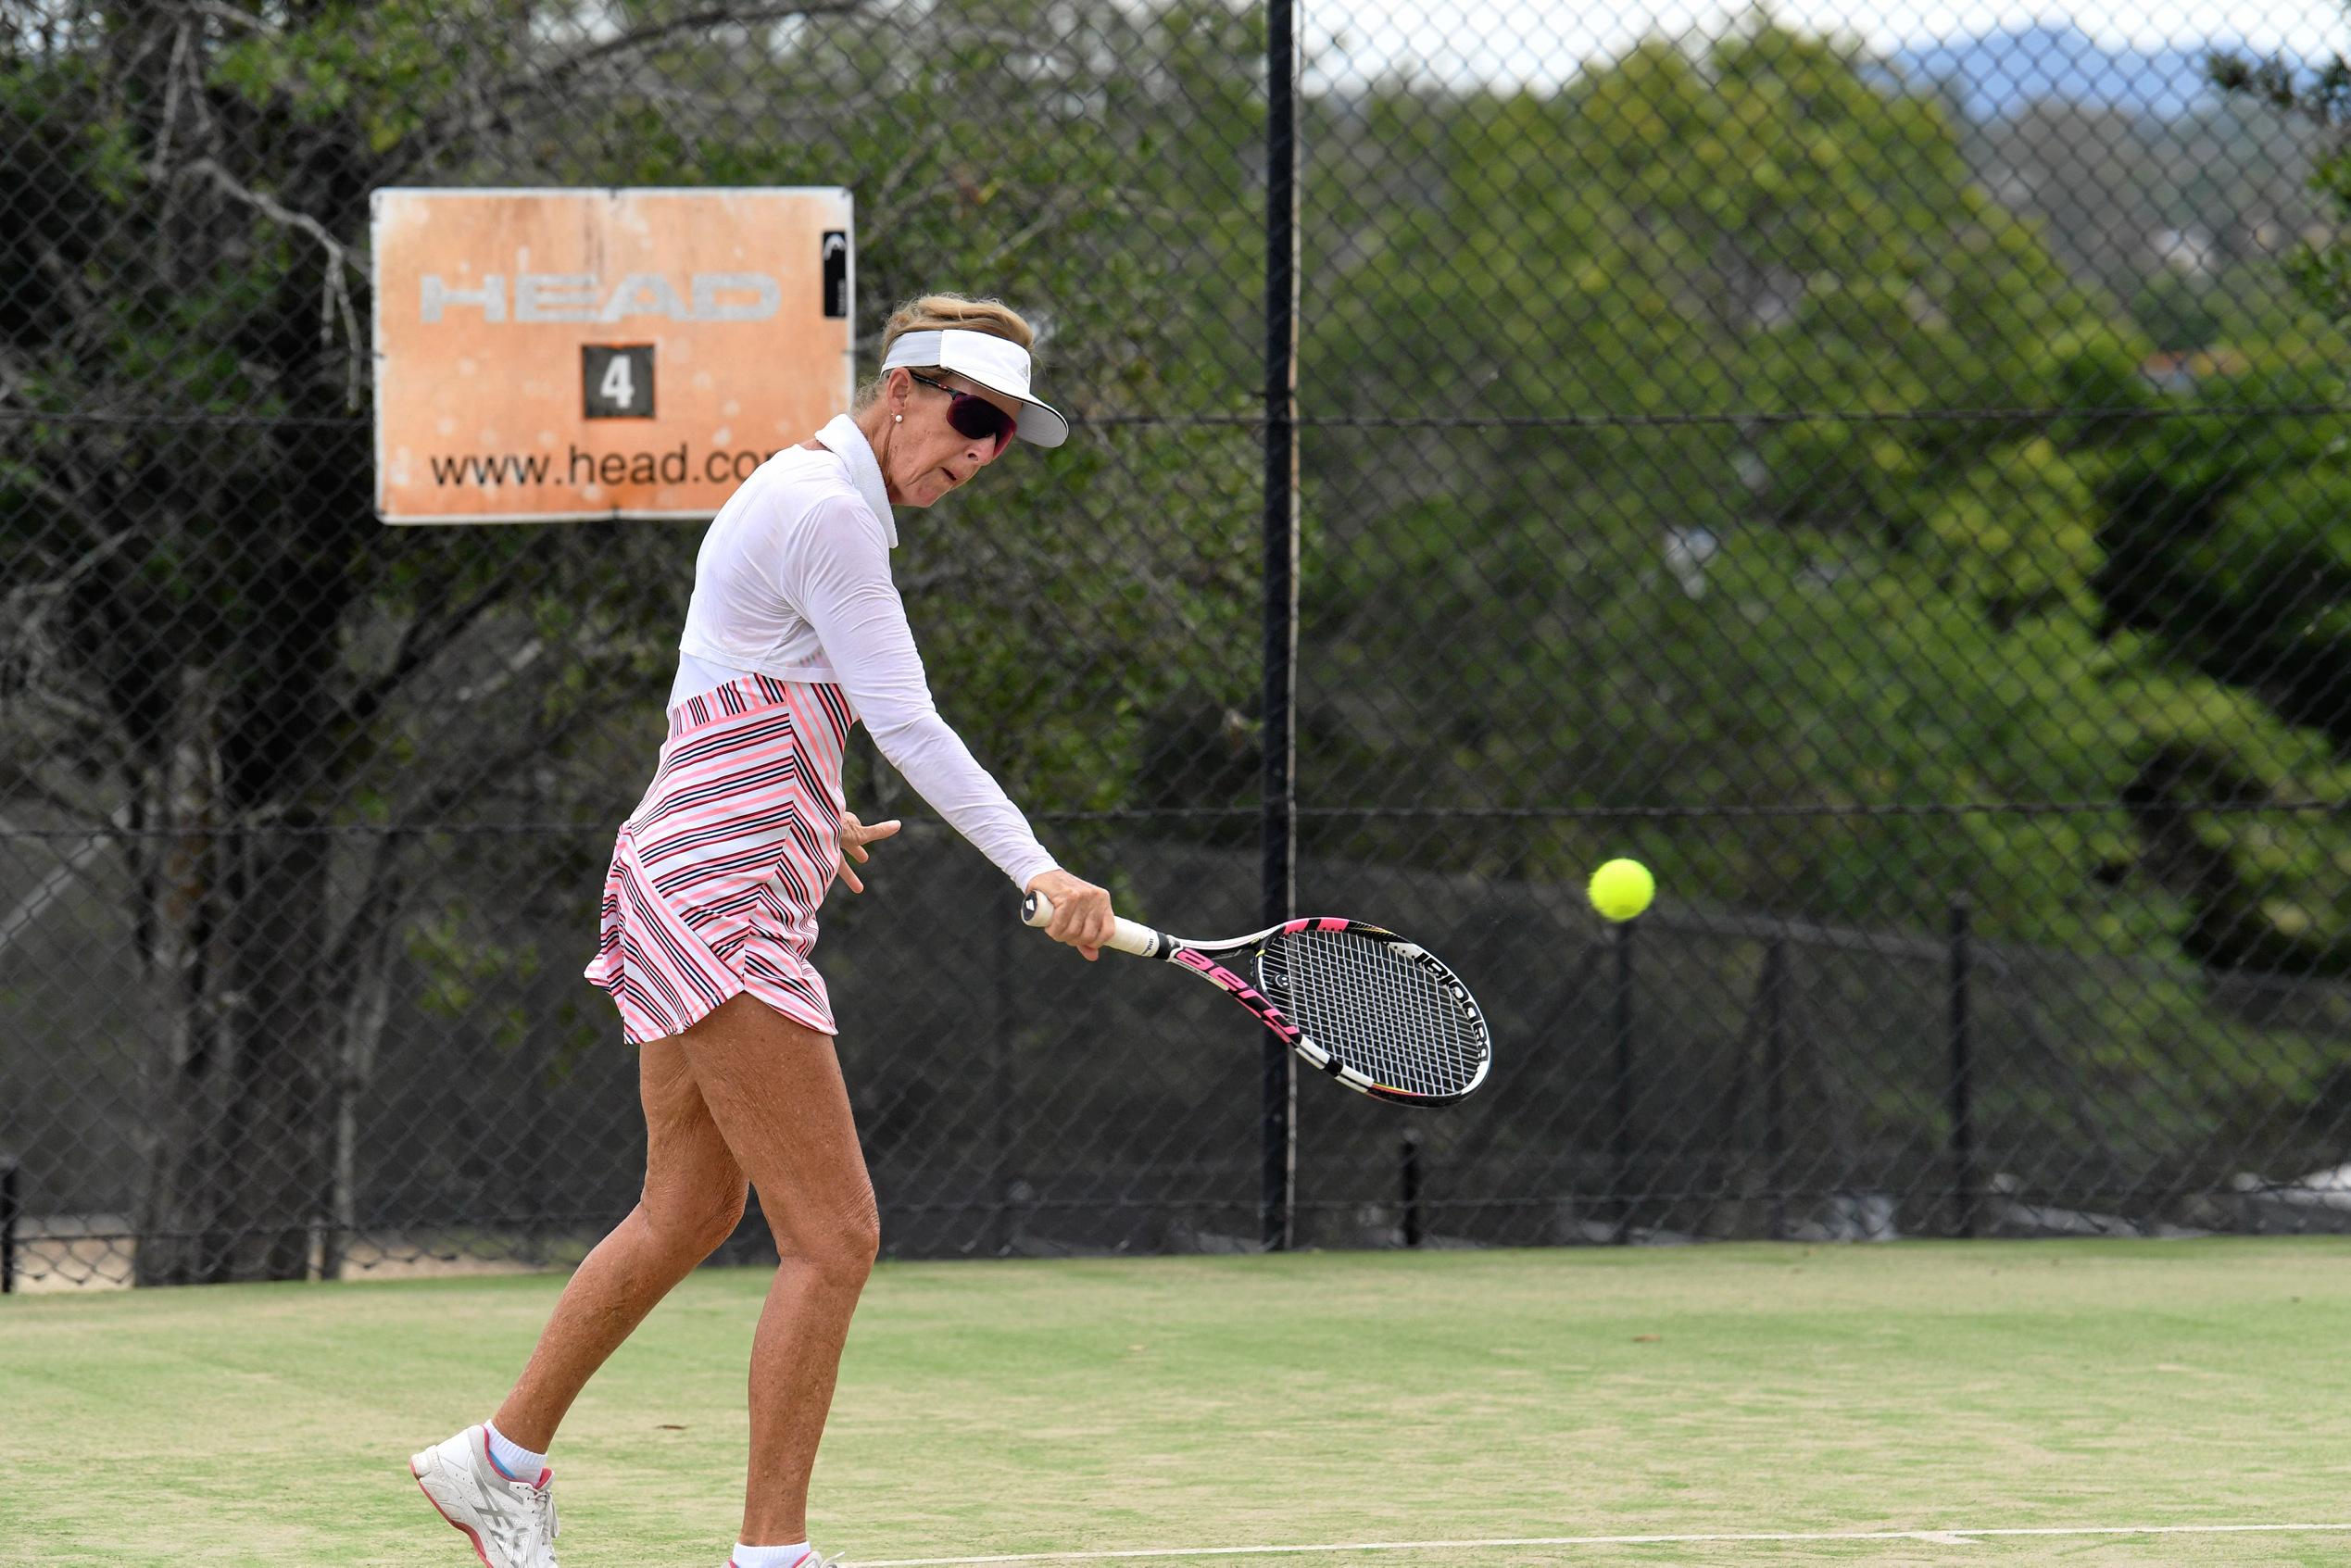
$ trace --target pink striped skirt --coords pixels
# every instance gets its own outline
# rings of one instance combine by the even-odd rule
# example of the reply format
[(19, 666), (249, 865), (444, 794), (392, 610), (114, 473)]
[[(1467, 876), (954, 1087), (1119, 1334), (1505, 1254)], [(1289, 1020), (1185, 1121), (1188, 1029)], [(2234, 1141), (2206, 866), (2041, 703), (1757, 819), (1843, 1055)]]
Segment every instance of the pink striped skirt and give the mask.
[(798, 1023), (827, 1034), (836, 1032), (825, 985), (809, 959), (817, 939), (816, 911), (837, 868), (843, 746), (856, 718), (836, 685), (791, 683), (755, 674), (673, 706), (658, 771), (642, 801), (620, 830), (602, 899), (600, 944), (585, 975), (612, 997), (633, 1046), (678, 1034), (735, 996), (748, 992)]

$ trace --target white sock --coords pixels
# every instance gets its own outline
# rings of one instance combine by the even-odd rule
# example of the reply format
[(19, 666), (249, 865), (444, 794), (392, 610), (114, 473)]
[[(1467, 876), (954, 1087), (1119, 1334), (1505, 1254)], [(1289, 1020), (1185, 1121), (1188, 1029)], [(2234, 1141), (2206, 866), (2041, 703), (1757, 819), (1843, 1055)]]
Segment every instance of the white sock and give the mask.
[(535, 1486), (546, 1467), (546, 1455), (525, 1449), (502, 1435), (493, 1423), (485, 1423), (489, 1451), (494, 1464), (507, 1478)]
[(733, 1568), (793, 1568), (811, 1554), (810, 1543), (804, 1541), (790, 1545), (747, 1545), (738, 1543), (734, 1547), (730, 1561)]

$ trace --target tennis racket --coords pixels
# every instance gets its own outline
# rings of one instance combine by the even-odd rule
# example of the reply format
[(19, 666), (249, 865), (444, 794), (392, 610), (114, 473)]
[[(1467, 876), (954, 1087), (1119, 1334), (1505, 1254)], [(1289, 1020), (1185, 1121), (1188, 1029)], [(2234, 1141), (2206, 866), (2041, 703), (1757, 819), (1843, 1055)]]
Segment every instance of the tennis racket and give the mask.
[[(1360, 1093), (1402, 1105), (1438, 1106), (1459, 1101), (1480, 1086), (1490, 1065), (1490, 1038), (1484, 1016), (1468, 989), (1449, 967), (1420, 947), (1383, 928), (1344, 918), (1297, 919), (1251, 935), (1221, 941), (1198, 941), (1168, 935), (1120, 917), (1107, 946), (1135, 956), (1162, 960), (1202, 976), (1239, 1002), (1306, 1061)], [(1043, 895), (1025, 895), (1022, 920), (1034, 928), (1049, 923), (1053, 907)], [(1252, 960), (1255, 985), (1226, 961)]]

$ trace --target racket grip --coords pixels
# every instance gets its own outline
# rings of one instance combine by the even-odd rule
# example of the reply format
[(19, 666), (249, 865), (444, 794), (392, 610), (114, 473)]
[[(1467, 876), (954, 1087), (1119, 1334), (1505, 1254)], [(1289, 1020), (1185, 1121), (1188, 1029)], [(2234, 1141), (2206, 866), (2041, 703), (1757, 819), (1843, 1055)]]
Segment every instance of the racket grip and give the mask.
[[(1106, 945), (1117, 950), (1146, 958), (1159, 957), (1170, 944), (1161, 934), (1138, 922), (1115, 916), (1113, 933)], [(1044, 894), (1032, 892), (1025, 895), (1022, 907), (1022, 922), (1029, 927), (1041, 928), (1049, 925), (1054, 908)]]

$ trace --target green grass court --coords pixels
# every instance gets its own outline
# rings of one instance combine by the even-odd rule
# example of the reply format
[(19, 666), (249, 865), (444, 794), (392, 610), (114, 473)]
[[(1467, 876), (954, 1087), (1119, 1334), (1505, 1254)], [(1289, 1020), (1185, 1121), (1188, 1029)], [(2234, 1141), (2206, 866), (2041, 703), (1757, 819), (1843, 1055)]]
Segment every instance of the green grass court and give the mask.
[[(1411, 1568), (1616, 1564), (2351, 1563), (2351, 1244), (2326, 1239), (1777, 1246), (884, 1265), (856, 1322), (816, 1485), (815, 1542), (859, 1563), (1054, 1552), (1062, 1562), (1357, 1563)], [(560, 1278), (516, 1276), (397, 1283), (223, 1287), (0, 1300), (0, 1563), (412, 1566), (474, 1562), (409, 1482), (405, 1455), (491, 1411), (534, 1339)], [(565, 1568), (719, 1568), (739, 1516), (744, 1366), (765, 1273), (730, 1270), (692, 1277), (590, 1387), (556, 1446)], [(1933, 1537), (1932, 1532), (2337, 1524), (2342, 1530)], [(1196, 1549), (1483, 1541), (1537, 1536), (1579, 1542), (1198, 1555)], [(1773, 1535), (1808, 1538), (1610, 1543), (1590, 1537)]]

